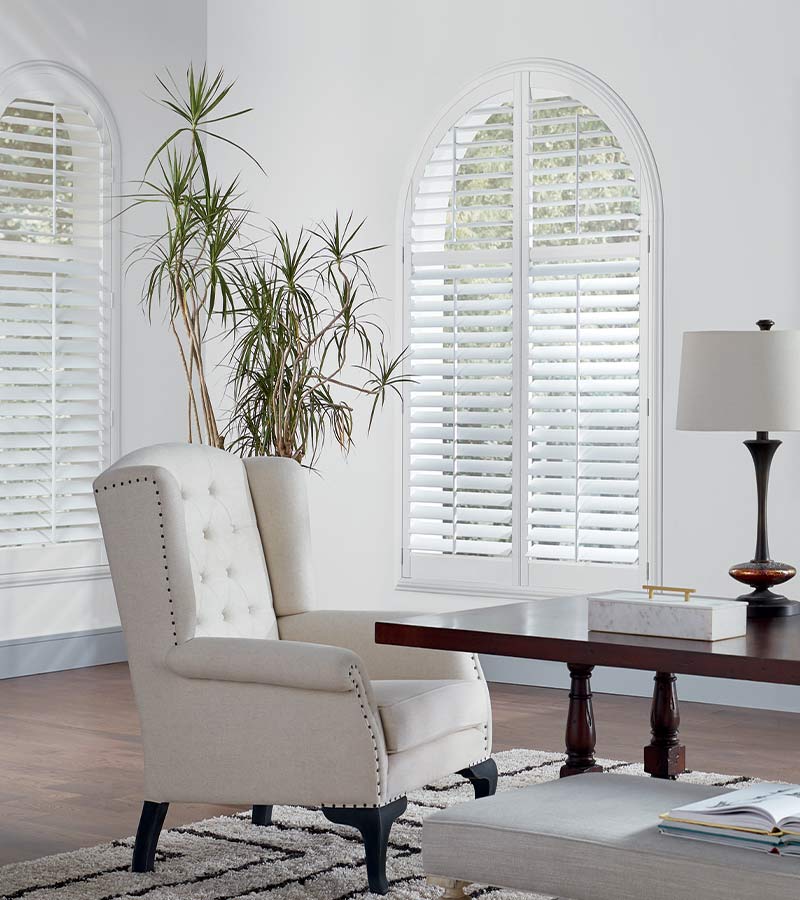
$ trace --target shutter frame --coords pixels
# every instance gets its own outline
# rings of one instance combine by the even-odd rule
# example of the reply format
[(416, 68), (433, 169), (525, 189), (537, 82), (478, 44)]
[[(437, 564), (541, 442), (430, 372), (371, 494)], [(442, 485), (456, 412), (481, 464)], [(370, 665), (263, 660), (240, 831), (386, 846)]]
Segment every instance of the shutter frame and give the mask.
[[(660, 404), (655, 404), (655, 415), (644, 416), (651, 406), (650, 399), (660, 393), (660, 350), (661, 206), (657, 172), (645, 138), (629, 111), (611, 90), (585, 71), (549, 60), (535, 60), (498, 69), (513, 80), (530, 77), (534, 86), (554, 87), (563, 94), (573, 91), (580, 96), (580, 103), (590, 106), (596, 120), (610, 126), (602, 132), (614, 134), (626, 153), (641, 193), (641, 238), (639, 246), (643, 258), (642, 275), (642, 333), (647, 339), (643, 346), (642, 366), (639, 372), (643, 438), (640, 480), (643, 500), (640, 518), (642, 549), (634, 578), (640, 585), (648, 562), (654, 574), (660, 569), (658, 550), (660, 539)], [(580, 590), (594, 586), (585, 576), (588, 567), (601, 574), (595, 585), (598, 589), (606, 584), (604, 568), (618, 569), (614, 564), (540, 565), (538, 575), (518, 558), (519, 568), (509, 595), (517, 589), (534, 594), (538, 592), (557, 593), (564, 590)], [(617, 364), (601, 349), (598, 355), (581, 364), (587, 378), (616, 379), (622, 371), (631, 378), (636, 376), (629, 353)], [(408, 471), (404, 460), (403, 519), (403, 578), (432, 585), (436, 574), (411, 572), (407, 540)], [(609, 424), (602, 421), (603, 411), (595, 405), (581, 415), (587, 425), (601, 430), (611, 425), (630, 428), (629, 406), (610, 414), (617, 419)], [(611, 459), (605, 462), (602, 442), (581, 465), (590, 477), (599, 472), (606, 478)], [(467, 104), (462, 97), (461, 108), (455, 107), (432, 134), (418, 167), (424, 167), (430, 148)], [(599, 510), (587, 512), (587, 534), (591, 537), (596, 529), (591, 527)], [(413, 202), (416, 183), (415, 179), (407, 196), (406, 217)], [(628, 239), (631, 235), (628, 229), (613, 229), (612, 237)], [(630, 475), (631, 461), (627, 457), (619, 462), (620, 470)], [(594, 228), (609, 228), (600, 216), (591, 222)], [(454, 576), (449, 573), (443, 577), (443, 589), (447, 589), (447, 579), (454, 583)], [(482, 99), (480, 90), (471, 89), (473, 101)], [(527, 469), (526, 453), (515, 457)], [(527, 530), (528, 511), (523, 511), (522, 519)], [(451, 587), (457, 591), (467, 583), (461, 578), (462, 584)], [(541, 250), (537, 245), (532, 254), (535, 258)], [(404, 436), (404, 456), (409, 442)], [(618, 579), (608, 586), (621, 586)], [(410, 253), (405, 255), (406, 270)], [(628, 207), (609, 206), (616, 210)], [(409, 417), (404, 415), (404, 428)]]
[[(116, 457), (118, 450), (112, 412), (118, 398), (118, 326), (111, 312), (111, 296), (119, 280), (118, 245), (118, 187), (112, 162), (119, 152), (116, 129), (107, 107), (89, 82), (67, 68), (56, 64), (36, 62), (8, 69), (0, 81), (6, 155), (0, 158), (1, 170), (14, 152), (7, 134), (20, 133), (23, 150), (33, 122), (44, 120), (39, 112), (48, 104), (56, 107), (58, 154), (70, 149), (66, 134), (74, 135), (74, 154), (67, 152), (66, 161), (84, 168), (76, 185), (90, 186), (90, 194), (75, 189), (57, 198), (57, 208), (66, 210), (62, 220), (76, 223), (71, 238), (48, 244), (24, 234), (18, 240), (11, 239), (23, 229), (5, 233), (0, 245), (3, 262), (0, 282), (19, 277), (15, 273), (32, 272), (5, 304), (0, 294), (3, 313), (24, 310), (24, 293), (30, 292), (36, 278), (53, 278), (53, 272), (63, 268), (62, 260), (73, 259), (56, 279), (76, 290), (55, 307), (59, 347), (50, 354), (58, 372), (49, 404), (33, 396), (21, 404), (17, 433), (29, 436), (18, 443), (32, 444), (48, 454), (50, 473), (50, 510), (42, 541), (28, 540), (37, 529), (21, 530), (19, 540), (10, 538), (9, 509), (0, 514), (4, 567), (11, 577), (16, 573), (102, 566), (105, 560), (90, 480)], [(25, 356), (34, 356), (23, 333), (0, 358), (23, 374), (22, 382), (35, 386), (47, 369), (20, 365)], [(17, 476), (25, 471), (6, 464), (0, 473), (9, 483), (9, 493), (19, 514), (24, 512), (19, 501), (28, 495), (37, 500), (41, 479), (29, 487)], [(14, 451), (14, 415), (3, 413), (1, 463), (8, 450)], [(32, 112), (15, 117), (28, 123), (27, 131), (15, 121), (7, 129), (8, 111), (19, 96), (31, 99), (22, 104)], [(0, 178), (0, 207), (7, 198), (14, 202), (14, 187), (24, 183), (14, 178)], [(37, 352), (46, 353), (45, 344), (52, 341), (44, 328)], [(52, 189), (39, 178), (39, 185), (47, 190), (26, 192), (35, 199)], [(29, 142), (41, 153), (46, 145), (42, 139)], [(51, 406), (55, 395), (58, 419), (53, 423)], [(51, 418), (50, 441), (42, 421)], [(42, 137), (44, 130), (37, 128), (33, 136)], [(90, 148), (96, 157), (83, 157)]]

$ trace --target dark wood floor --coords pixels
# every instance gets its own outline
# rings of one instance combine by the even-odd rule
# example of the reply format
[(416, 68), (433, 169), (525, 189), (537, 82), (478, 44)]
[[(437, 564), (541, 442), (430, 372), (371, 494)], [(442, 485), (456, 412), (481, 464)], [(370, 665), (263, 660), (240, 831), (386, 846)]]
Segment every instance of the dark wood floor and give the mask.
[[(0, 864), (68, 850), (131, 834), (135, 829), (141, 801), (142, 763), (138, 723), (126, 665), (114, 665), (0, 681)], [(800, 717), (790, 714), (686, 703), (682, 708), (682, 734), (688, 747), (688, 763), (691, 768), (800, 781), (800, 757), (796, 754), (800, 733)], [(562, 749), (566, 701), (565, 691), (492, 684), (496, 750), (520, 747), (556, 750)], [(598, 727), (598, 755), (634, 761), (641, 759), (641, 747), (649, 737), (649, 701), (600, 694), (594, 702)], [(186, 822), (225, 811), (222, 807), (176, 804), (171, 805), (167, 825)]]

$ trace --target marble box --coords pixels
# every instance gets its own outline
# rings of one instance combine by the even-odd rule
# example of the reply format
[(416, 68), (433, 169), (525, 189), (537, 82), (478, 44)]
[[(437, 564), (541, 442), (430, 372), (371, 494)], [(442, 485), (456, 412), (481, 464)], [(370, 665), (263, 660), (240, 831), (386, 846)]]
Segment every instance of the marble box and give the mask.
[(692, 596), (687, 603), (681, 595), (657, 594), (650, 600), (646, 591), (612, 591), (588, 597), (588, 622), (590, 630), (608, 632), (709, 641), (716, 641), (745, 635), (747, 626), (747, 603), (711, 597)]

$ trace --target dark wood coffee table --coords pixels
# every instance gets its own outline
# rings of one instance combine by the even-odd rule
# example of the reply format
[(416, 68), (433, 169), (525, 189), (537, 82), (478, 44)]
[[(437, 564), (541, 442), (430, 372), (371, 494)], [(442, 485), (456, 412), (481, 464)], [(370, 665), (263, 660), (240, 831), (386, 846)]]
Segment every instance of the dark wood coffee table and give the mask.
[(680, 721), (675, 674), (689, 674), (783, 684), (800, 685), (800, 617), (749, 620), (747, 637), (711, 642), (645, 637), (588, 631), (587, 600), (583, 596), (551, 598), (449, 613), (427, 615), (376, 623), (377, 643), (566, 662), (571, 678), (566, 735), (566, 761), (560, 773), (564, 776), (600, 770), (594, 758), (596, 735), (590, 683), (595, 665), (655, 671), (655, 683), (651, 715), (651, 741), (644, 749), (644, 769), (654, 777), (673, 778), (685, 769), (685, 749), (678, 738)]

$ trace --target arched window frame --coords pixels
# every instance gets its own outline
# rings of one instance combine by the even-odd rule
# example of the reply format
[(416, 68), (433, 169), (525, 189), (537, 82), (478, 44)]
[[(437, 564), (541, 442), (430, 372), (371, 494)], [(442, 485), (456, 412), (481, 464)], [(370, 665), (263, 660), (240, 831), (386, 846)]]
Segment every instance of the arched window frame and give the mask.
[[(102, 143), (103, 162), (110, 168), (103, 174), (110, 190), (103, 195), (101, 268), (103, 278), (102, 305), (107, 327), (102, 349), (108, 357), (104, 367), (107, 379), (107, 418), (100, 470), (119, 457), (120, 356), (120, 335), (121, 241), (119, 215), (121, 208), (121, 155), (119, 134), (116, 123), (108, 103), (90, 80), (69, 66), (50, 60), (30, 60), (12, 66), (0, 73), (0, 110), (4, 110), (18, 98), (60, 104), (81, 106), (96, 127)], [(81, 576), (89, 578), (108, 572), (104, 544), (98, 533), (97, 539), (60, 543), (49, 543), (7, 547), (0, 550), (4, 570), (3, 584), (39, 583), (44, 572), (49, 580)]]
[[(640, 579), (662, 580), (662, 387), (663, 209), (659, 172), (646, 135), (630, 108), (610, 86), (583, 68), (551, 58), (520, 59), (493, 69), (467, 86), (436, 120), (407, 175), (399, 209), (397, 234), (401, 254), (398, 267), (398, 295), (403, 298), (400, 328), (404, 347), (409, 344), (409, 291), (411, 268), (411, 222), (415, 197), (423, 173), (443, 135), (470, 109), (496, 94), (512, 89), (517, 110), (529, 86), (551, 87), (582, 102), (607, 123), (624, 150), (637, 178), (641, 201), (640, 340), (640, 407), (646, 444), (640, 457), (640, 563), (623, 573), (623, 567), (573, 564), (535, 564), (542, 570), (533, 578), (527, 557), (527, 507), (516, 502), (513, 517), (514, 549), (510, 568), (495, 566), (495, 560), (462, 558), (451, 567), (434, 561), (413, 567), (409, 546), (409, 422), (404, 411), (398, 481), (401, 510), (398, 520), (398, 542), (401, 548), (398, 588), (479, 596), (524, 597), (548, 596), (641, 585)], [(527, 270), (527, 249), (520, 239), (514, 269), (514, 322), (527, 318), (527, 298), (520, 283), (521, 273)], [(527, 408), (527, 385), (523, 372), (514, 375), (514, 402)], [(524, 330), (514, 326), (514, 360), (522, 360), (526, 341)], [(515, 150), (515, 189), (519, 194), (516, 204), (519, 211), (523, 189), (519, 153)], [(526, 429), (515, 425), (514, 459), (526, 442)], [(516, 464), (514, 497), (525, 496), (518, 481), (528, 476)], [(515, 147), (522, 145), (518, 131), (523, 125), (514, 117)], [(411, 386), (404, 385), (404, 407), (407, 411)], [(515, 232), (522, 228), (516, 211)]]

